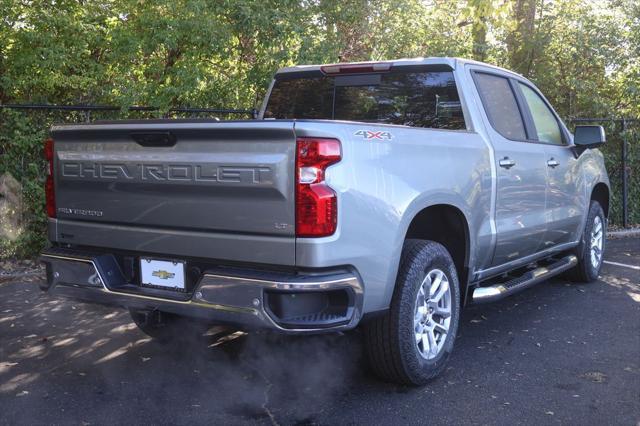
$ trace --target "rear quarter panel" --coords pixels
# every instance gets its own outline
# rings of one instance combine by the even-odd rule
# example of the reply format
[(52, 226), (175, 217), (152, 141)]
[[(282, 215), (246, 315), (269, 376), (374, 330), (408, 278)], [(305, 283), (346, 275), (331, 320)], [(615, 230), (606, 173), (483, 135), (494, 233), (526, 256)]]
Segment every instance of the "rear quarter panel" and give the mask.
[[(334, 137), (342, 141), (343, 161), (328, 168), (326, 175), (327, 183), (338, 193), (338, 230), (333, 236), (319, 239), (296, 239), (296, 264), (300, 267), (319, 267), (341, 265), (352, 265), (360, 272), (365, 288), (364, 312), (370, 312), (388, 307), (393, 291), (403, 243), (409, 225), (417, 213), (428, 206), (446, 204), (454, 206), (463, 212), (468, 222), (471, 242), (469, 261), (470, 265), (486, 263), (492, 254), (489, 250), (480, 251), (477, 247), (490, 247), (492, 235), (490, 222), (492, 185), (490, 148), (479, 134), (467, 131), (449, 131), (363, 123), (326, 121), (297, 121), (295, 127), (296, 136)], [(391, 139), (367, 139), (358, 133), (362, 130), (376, 132), (390, 132)]]

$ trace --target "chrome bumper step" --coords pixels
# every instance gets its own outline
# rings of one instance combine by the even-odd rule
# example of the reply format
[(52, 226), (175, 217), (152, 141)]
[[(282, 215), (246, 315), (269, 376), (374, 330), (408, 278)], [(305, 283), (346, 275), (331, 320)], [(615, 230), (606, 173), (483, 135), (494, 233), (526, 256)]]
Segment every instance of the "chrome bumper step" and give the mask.
[(542, 266), (526, 272), (522, 275), (505, 282), (495, 284), (486, 286), (477, 287), (473, 290), (472, 303), (484, 303), (496, 301), (535, 285), (561, 273), (573, 267), (577, 264), (577, 257), (574, 255), (569, 255), (558, 260), (547, 266)]

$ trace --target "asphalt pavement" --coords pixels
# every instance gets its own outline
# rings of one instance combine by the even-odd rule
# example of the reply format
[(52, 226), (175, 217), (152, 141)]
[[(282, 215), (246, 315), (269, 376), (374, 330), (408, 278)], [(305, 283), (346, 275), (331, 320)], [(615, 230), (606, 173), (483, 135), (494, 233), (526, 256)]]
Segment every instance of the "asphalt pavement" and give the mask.
[(38, 276), (0, 282), (0, 424), (273, 424), (292, 425), (315, 424), (575, 424), (640, 425), (640, 269), (640, 238), (609, 240), (606, 261), (598, 283), (574, 284), (557, 278), (495, 304), (468, 307), (463, 313), (454, 353), (444, 374), (423, 388), (410, 388), (382, 382), (371, 375), (362, 356), (361, 338), (357, 331), (344, 334), (295, 338), (256, 333), (242, 334), (214, 327), (203, 336), (185, 337), (168, 344), (156, 343), (137, 330), (125, 310), (48, 297), (37, 288)]

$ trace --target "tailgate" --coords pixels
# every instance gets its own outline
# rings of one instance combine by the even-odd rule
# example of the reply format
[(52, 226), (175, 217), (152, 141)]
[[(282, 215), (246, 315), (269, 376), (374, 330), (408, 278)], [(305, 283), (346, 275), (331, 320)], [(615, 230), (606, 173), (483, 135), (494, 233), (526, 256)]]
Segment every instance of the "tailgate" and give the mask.
[[(56, 239), (75, 244), (111, 246), (125, 249), (173, 252), (177, 250), (186, 255), (202, 254), (198, 257), (229, 258), (253, 250), (268, 250), (270, 241), (274, 241), (273, 249), (291, 246), (291, 251), (278, 254), (279, 263), (293, 264), (295, 238), (294, 193), (295, 137), (292, 122), (221, 122), (202, 121), (184, 122), (167, 120), (158, 122), (121, 123), (55, 127), (52, 131), (55, 147), (55, 178), (57, 218)], [(233, 260), (264, 261), (254, 253), (247, 253)], [(154, 243), (150, 239), (160, 240), (166, 248)], [(103, 235), (96, 241), (96, 232)], [(267, 243), (252, 246), (252, 242)]]

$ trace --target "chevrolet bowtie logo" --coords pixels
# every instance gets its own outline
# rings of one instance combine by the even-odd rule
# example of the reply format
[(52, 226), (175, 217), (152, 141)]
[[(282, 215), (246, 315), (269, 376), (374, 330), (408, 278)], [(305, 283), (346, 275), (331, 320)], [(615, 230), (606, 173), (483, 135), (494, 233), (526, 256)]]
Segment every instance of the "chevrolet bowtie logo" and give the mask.
[(157, 270), (159, 271), (153, 271), (152, 274), (154, 276), (164, 280), (168, 279), (173, 278), (175, 277), (175, 273), (171, 273), (167, 271), (161, 270)]

